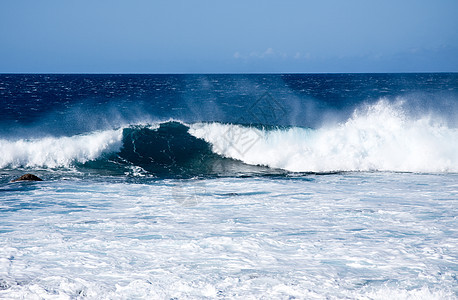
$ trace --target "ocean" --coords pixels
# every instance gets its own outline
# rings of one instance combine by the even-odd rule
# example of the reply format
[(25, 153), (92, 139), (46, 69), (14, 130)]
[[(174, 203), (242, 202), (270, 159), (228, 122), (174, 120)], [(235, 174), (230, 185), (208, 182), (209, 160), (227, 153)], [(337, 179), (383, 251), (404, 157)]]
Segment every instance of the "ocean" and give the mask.
[[(458, 73), (424, 73), (419, 74), (231, 74), (200, 75), (90, 74), (0, 74), (0, 299), (458, 299)], [(44, 180), (11, 182), (25, 173), (31, 173)]]

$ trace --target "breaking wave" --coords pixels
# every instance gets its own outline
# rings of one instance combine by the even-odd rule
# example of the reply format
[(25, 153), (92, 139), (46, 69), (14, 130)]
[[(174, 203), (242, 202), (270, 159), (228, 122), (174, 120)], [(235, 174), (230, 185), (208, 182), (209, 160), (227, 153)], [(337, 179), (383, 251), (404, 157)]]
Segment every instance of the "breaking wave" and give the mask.
[(68, 137), (48, 137), (37, 139), (26, 139), (10, 140), (0, 139), (0, 168), (11, 167), (11, 168), (22, 167), (46, 167), (50, 168), (67, 167), (75, 163), (84, 163), (88, 161), (97, 159), (103, 154), (107, 152), (118, 151), (121, 146), (122, 130), (108, 130), (83, 135), (79, 135)]
[(161, 176), (190, 176), (216, 174), (221, 175), (253, 173), (311, 172), (360, 171), (439, 172), (458, 172), (458, 129), (450, 127), (431, 116), (413, 118), (404, 113), (401, 103), (396, 104), (380, 101), (375, 104), (356, 110), (347, 121), (314, 129), (298, 127), (271, 127), (216, 123), (197, 123), (189, 124), (173, 121), (144, 125), (133, 125), (111, 130), (99, 131), (67, 137), (50, 137), (35, 139), (0, 140), (0, 168), (46, 168), (77, 167), (81, 169), (101, 170), (106, 169), (124, 174), (130, 169)]
[(435, 172), (458, 172), (458, 129), (450, 128), (431, 116), (426, 116), (416, 119), (411, 118), (403, 112), (402, 103), (394, 104), (383, 101), (355, 111), (352, 117), (343, 123), (312, 129), (295, 127), (280, 129), (267, 129), (219, 123), (205, 124), (193, 124), (190, 133), (212, 144), (212, 150), (222, 156), (240, 160), (248, 164), (263, 165), (295, 172), (365, 171)]

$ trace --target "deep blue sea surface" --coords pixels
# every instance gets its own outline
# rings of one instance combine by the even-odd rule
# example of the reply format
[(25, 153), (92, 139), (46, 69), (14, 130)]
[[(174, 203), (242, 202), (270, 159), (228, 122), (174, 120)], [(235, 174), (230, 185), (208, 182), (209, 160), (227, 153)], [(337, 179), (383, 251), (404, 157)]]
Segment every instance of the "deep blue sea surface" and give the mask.
[[(0, 74), (0, 298), (21, 299), (248, 299), (457, 299), (458, 289), (458, 73), (432, 74), (263, 74), (241, 75), (116, 75)], [(25, 173), (33, 173), (44, 180), (39, 182), (10, 182)]]

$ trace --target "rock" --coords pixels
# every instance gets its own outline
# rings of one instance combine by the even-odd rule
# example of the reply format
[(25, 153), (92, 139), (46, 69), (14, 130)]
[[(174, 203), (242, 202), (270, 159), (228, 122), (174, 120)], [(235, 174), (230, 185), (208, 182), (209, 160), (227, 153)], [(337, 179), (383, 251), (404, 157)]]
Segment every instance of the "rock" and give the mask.
[(24, 181), (43, 181), (42, 179), (32, 174), (25, 174), (18, 178), (11, 181), (11, 182)]

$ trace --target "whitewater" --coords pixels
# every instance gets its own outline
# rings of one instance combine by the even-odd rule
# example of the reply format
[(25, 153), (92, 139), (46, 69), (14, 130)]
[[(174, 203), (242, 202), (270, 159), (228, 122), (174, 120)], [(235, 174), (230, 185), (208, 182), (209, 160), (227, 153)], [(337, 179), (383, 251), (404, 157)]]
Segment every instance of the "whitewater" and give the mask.
[[(191, 134), (210, 142), (215, 152), (221, 155), (242, 161), (249, 164), (266, 165), (273, 168), (279, 168), (294, 172), (369, 171), (426, 172), (458, 172), (458, 129), (450, 128), (431, 118), (412, 119), (404, 115), (400, 104), (391, 105), (385, 101), (380, 101), (355, 113), (351, 118), (343, 123), (316, 129), (296, 128), (266, 130), (255, 128), (244, 128), (240, 125), (212, 124), (196, 124), (191, 127)], [(230, 140), (226, 137), (234, 132), (246, 135), (246, 139)], [(244, 142), (247, 138), (256, 141), (252, 146)]]
[[(0, 268), (0, 299), (456, 299), (458, 295), (458, 104), (458, 75), (434, 74), (122, 75), (0, 75)], [(32, 173), (44, 180), (39, 182), (10, 182), (25, 173)]]
[[(188, 128), (190, 135), (206, 141), (216, 154), (248, 164), (265, 166), (295, 172), (379, 171), (412, 172), (458, 172), (458, 128), (448, 128), (443, 121), (427, 116), (416, 119), (405, 115), (401, 103), (391, 103), (381, 100), (376, 103), (356, 110), (350, 118), (344, 122), (315, 129), (298, 127), (280, 128), (262, 128), (251, 126), (213, 122), (188, 124), (179, 122)], [(0, 140), (0, 167), (42, 167), (46, 168), (67, 167), (95, 160), (105, 154), (119, 152), (122, 146), (123, 129), (131, 127), (141, 127), (156, 130), (160, 127), (160, 123), (155, 124), (134, 124), (117, 129), (96, 132), (68, 137), (48, 137), (36, 139)], [(169, 121), (164, 124), (178, 121)]]

